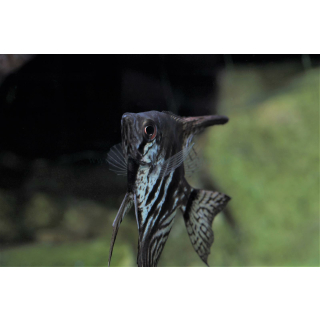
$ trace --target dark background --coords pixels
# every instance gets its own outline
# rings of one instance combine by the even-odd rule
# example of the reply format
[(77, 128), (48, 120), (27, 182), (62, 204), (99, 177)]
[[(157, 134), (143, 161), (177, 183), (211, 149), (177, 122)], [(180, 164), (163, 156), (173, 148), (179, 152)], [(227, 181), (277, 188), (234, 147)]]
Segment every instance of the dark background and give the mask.
[(0, 88), (0, 132), (1, 136), (0, 147), (2, 151), (10, 151), (30, 159), (39, 158), (57, 159), (62, 156), (78, 152), (91, 151), (106, 151), (114, 144), (120, 141), (120, 120), (123, 112), (140, 112), (148, 110), (168, 110), (186, 116), (217, 113), (216, 100), (218, 96), (219, 84), (217, 79), (219, 72), (225, 68), (244, 65), (249, 68), (258, 65), (271, 65), (277, 63), (298, 63), (301, 70), (313, 66), (319, 65), (319, 57), (306, 55), (101, 55), (40, 55), (34, 57), (19, 69), (7, 77)]

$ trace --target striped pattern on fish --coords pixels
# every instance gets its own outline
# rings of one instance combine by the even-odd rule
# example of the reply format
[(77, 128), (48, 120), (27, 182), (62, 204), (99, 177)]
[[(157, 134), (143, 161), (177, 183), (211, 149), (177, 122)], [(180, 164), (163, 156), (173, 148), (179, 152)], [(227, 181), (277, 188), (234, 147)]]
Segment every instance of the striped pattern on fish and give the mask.
[[(123, 174), (125, 165), (128, 183), (127, 194), (124, 201), (128, 204), (122, 204), (115, 220), (109, 256), (109, 265), (116, 236), (122, 219), (131, 206), (130, 204), (134, 203), (139, 234), (138, 245), (138, 255), (137, 260), (138, 266), (156, 266), (171, 230), (176, 213), (176, 209), (180, 208), (183, 212), (188, 234), (194, 248), (202, 260), (207, 264), (207, 259), (213, 240), (213, 233), (211, 227), (212, 222), (216, 214), (222, 210), (230, 198), (222, 193), (192, 189), (185, 179), (185, 170), (195, 171), (191, 160), (195, 158), (192, 141), (193, 136), (201, 131), (207, 126), (226, 123), (228, 119), (222, 116), (208, 116), (184, 118), (165, 112), (150, 111), (136, 114), (127, 113), (123, 115), (121, 124), (122, 140), (122, 148), (113, 147), (108, 156), (108, 161), (112, 169), (119, 174)], [(115, 160), (120, 158), (119, 163)]]

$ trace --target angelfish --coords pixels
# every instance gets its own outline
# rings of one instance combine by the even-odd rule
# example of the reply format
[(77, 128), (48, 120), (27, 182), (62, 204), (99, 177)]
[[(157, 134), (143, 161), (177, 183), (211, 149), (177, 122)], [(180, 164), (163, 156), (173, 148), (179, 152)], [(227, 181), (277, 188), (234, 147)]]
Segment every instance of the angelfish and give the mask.
[(108, 155), (107, 160), (112, 170), (118, 174), (127, 175), (127, 192), (114, 221), (109, 257), (109, 266), (117, 233), (123, 218), (134, 204), (135, 213), (139, 236), (137, 266), (157, 266), (161, 254), (173, 224), (177, 208), (181, 209), (189, 237), (194, 249), (202, 260), (206, 264), (214, 238), (212, 224), (214, 218), (226, 205), (230, 197), (222, 193), (192, 188), (185, 179), (186, 170), (192, 169), (193, 137), (208, 126), (224, 124), (228, 122), (228, 117), (215, 115), (194, 117), (180, 117), (168, 112), (149, 111), (141, 113), (126, 113), (122, 115), (121, 126), (122, 144), (112, 147)]

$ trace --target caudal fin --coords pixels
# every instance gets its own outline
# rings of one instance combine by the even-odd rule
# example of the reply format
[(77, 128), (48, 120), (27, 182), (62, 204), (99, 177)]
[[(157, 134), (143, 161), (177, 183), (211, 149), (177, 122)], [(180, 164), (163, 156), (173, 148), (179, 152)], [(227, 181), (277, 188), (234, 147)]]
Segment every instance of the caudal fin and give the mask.
[(210, 253), (210, 248), (214, 240), (214, 237), (212, 229), (212, 223), (214, 218), (226, 205), (231, 198), (228, 196), (221, 193), (203, 190), (193, 189), (190, 194), (184, 215), (183, 214), (187, 230), (192, 244), (199, 257), (208, 265), (207, 260)]

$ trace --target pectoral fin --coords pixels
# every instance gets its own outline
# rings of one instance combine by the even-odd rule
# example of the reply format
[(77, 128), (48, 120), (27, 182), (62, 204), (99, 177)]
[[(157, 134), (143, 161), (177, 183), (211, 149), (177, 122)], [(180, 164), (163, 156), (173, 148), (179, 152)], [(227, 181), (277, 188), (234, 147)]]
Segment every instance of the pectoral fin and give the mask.
[(110, 248), (109, 255), (108, 266), (110, 266), (113, 248), (116, 238), (120, 225), (125, 215), (130, 209), (133, 203), (132, 195), (130, 193), (126, 193), (125, 197), (122, 203), (114, 221), (112, 227), (113, 225), (113, 230), (112, 235)]
[(107, 161), (109, 165), (110, 170), (113, 171), (119, 175), (127, 175), (127, 162), (123, 154), (122, 148), (120, 143), (118, 144), (113, 146), (110, 150), (107, 156)]
[(195, 150), (193, 146), (187, 157), (184, 163), (185, 176), (188, 177), (192, 176), (192, 174), (200, 168), (201, 164), (201, 162), (198, 156), (196, 151)]
[(161, 171), (160, 172), (159, 177), (164, 177), (168, 175), (181, 165), (187, 159), (189, 155), (192, 150), (194, 144), (192, 144), (187, 147), (183, 149), (165, 161), (162, 165)]
[(214, 218), (226, 205), (231, 198), (228, 196), (221, 193), (209, 191), (193, 189), (190, 194), (184, 215), (183, 214), (188, 234), (192, 244), (195, 250), (204, 263), (208, 265), (207, 260), (210, 253), (210, 248), (214, 240), (214, 237), (212, 229), (212, 223)]

